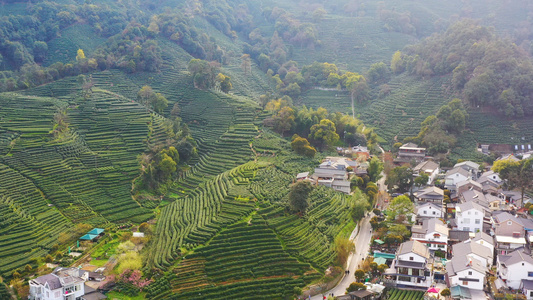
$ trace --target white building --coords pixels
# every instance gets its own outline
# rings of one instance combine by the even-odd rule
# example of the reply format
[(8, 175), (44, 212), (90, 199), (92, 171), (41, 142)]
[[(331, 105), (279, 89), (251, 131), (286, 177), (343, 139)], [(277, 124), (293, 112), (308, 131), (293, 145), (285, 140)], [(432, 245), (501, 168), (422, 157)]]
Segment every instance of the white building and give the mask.
[(428, 185), (432, 183), (435, 178), (439, 173), (440, 169), (438, 164), (432, 161), (428, 160), (420, 163), (413, 169), (413, 172), (415, 176), (419, 176), (423, 174), (425, 174), (429, 177), (427, 183)]
[(412, 225), (412, 235), (411, 239), (418, 241), (426, 245), (429, 249), (433, 251), (440, 250), (446, 252), (447, 250), (449, 231), (446, 225), (439, 219), (435, 218), (423, 220), (423, 225)]
[(443, 218), (444, 214), (443, 207), (430, 202), (428, 202), (423, 204), (416, 207), (416, 211), (417, 219), (421, 220), (429, 218)]
[(491, 236), (483, 232), (477, 232), (474, 237), (474, 238), (471, 239), (472, 241), (488, 248), (489, 248), (491, 253), (494, 253), (495, 245), (494, 238)]
[(468, 180), (471, 176), (470, 172), (469, 172), (464, 169), (460, 167), (456, 167), (456, 168), (450, 170), (446, 173), (445, 178), (445, 188), (455, 192), (456, 188), (456, 184), (460, 182)]
[(471, 161), (463, 161), (463, 162), (455, 164), (454, 167), (455, 168), (461, 168), (475, 175), (479, 170), (480, 165)]
[(463, 242), (452, 245), (452, 254), (455, 256), (459, 255), (460, 256), (466, 256), (475, 259), (479, 261), (488, 268), (492, 267), (494, 255), (490, 248), (484, 246), (471, 240), (468, 240)]
[(101, 281), (105, 279), (105, 276), (100, 273), (86, 271), (76, 268), (64, 268), (60, 267), (55, 269), (52, 273), (38, 277), (29, 281), (30, 291), (29, 299), (34, 300), (93, 300), (106, 299), (107, 297), (94, 289), (85, 285), (85, 281)]
[(483, 230), (483, 221), (485, 214), (485, 209), (480, 205), (474, 202), (467, 202), (456, 205), (456, 221), (458, 230), (468, 231), (476, 233)]
[(85, 294), (84, 289), (84, 284), (85, 280), (79, 277), (79, 270), (75, 268), (71, 268), (38, 277), (29, 281), (30, 291), (29, 299), (38, 300), (75, 300), (80, 299)]
[(389, 275), (395, 280), (395, 284), (399, 287), (410, 288), (416, 287), (421, 288), (429, 288), (433, 282), (433, 275), (432, 271), (433, 267), (433, 258), (427, 246), (417, 241), (408, 241), (401, 244), (397, 250), (396, 257), (387, 273)]
[(515, 289), (520, 289), (521, 279), (533, 280), (533, 258), (521, 250), (516, 250), (507, 255), (498, 255), (497, 260), (497, 264), (498, 276), (506, 283), (508, 287)]
[(488, 270), (480, 261), (470, 257), (461, 255), (455, 255), (451, 260), (446, 263), (447, 276), (449, 285), (451, 287), (460, 286), (475, 290), (483, 290), (486, 278), (486, 273)]

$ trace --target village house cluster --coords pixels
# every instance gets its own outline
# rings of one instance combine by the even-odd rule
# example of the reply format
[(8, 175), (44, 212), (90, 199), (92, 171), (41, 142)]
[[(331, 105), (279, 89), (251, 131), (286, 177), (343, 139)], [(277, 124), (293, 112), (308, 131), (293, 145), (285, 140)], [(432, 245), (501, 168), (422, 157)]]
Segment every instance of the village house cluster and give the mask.
[[(395, 162), (399, 164), (414, 161), (418, 163), (413, 169), (414, 177), (425, 173), (429, 178), (427, 184), (413, 191), (412, 196), (415, 207), (413, 215), (408, 218), (411, 223), (411, 239), (399, 245), (393, 255), (386, 260), (390, 268), (385, 271), (384, 280), (386, 285), (399, 288), (425, 290), (450, 288), (452, 299), (486, 299), (486, 294), (522, 294), (528, 299), (533, 299), (533, 259), (531, 253), (531, 248), (533, 241), (533, 218), (523, 206), (532, 200), (527, 197), (522, 201), (520, 192), (504, 190), (503, 181), (498, 174), (471, 161), (466, 161), (458, 163), (448, 170), (441, 170), (438, 164), (430, 160), (424, 160), (425, 149), (413, 144), (405, 144), (400, 149), (398, 157)], [(374, 253), (374, 257), (383, 257), (384, 253)]]

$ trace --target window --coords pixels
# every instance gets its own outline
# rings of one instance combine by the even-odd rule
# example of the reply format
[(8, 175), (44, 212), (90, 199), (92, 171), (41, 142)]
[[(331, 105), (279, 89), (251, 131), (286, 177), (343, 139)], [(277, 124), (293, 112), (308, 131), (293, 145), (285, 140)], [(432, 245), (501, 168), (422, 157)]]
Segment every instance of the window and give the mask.
[(409, 260), (412, 261), (414, 260), (414, 257), (409, 257)]
[(434, 215), (436, 215), (436, 212), (434, 211), (431, 213)]
[(468, 281), (463, 281), (463, 285), (466, 285), (464, 286), (468, 285)]
[(467, 211), (469, 212), (466, 214), (471, 215), (471, 211)]
[(468, 275), (472, 275), (472, 271), (470, 271), (469, 270)]
[(528, 272), (528, 277), (533, 277), (533, 272)]
[(479, 212), (475, 211), (475, 215), (478, 215), (478, 213)]
[(507, 224), (508, 225), (512, 225), (512, 221), (508, 221)]
[(480, 219), (475, 219), (475, 224), (480, 224)]
[(533, 297), (533, 291), (530, 291), (530, 297)]
[(463, 227), (463, 231), (470, 231), (469, 227)]
[(425, 210), (422, 212), (425, 214), (427, 214), (427, 211)]

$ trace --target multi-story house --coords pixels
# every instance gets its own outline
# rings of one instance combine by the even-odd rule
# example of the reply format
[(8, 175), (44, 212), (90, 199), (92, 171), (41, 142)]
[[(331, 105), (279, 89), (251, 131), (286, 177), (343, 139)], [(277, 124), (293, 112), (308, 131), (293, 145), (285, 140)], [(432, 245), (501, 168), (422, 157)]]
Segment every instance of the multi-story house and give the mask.
[(455, 168), (450, 170), (446, 173), (445, 178), (445, 188), (450, 190), (452, 191), (456, 191), (456, 187), (457, 183), (468, 180), (472, 176), (469, 172), (462, 168), (458, 167)]
[(428, 176), (428, 180), (427, 185), (431, 184), (438, 174), (440, 170), (439, 168), (439, 164), (436, 163), (430, 160), (419, 163), (413, 170), (413, 175), (415, 176), (419, 176), (423, 174), (427, 175)]
[(412, 235), (411, 239), (418, 241), (426, 245), (429, 250), (433, 251), (440, 250), (446, 252), (447, 250), (449, 231), (446, 225), (439, 219), (434, 218), (424, 220), (422, 225), (412, 225)]
[(483, 290), (486, 280), (486, 274), (488, 270), (484, 264), (477, 259), (462, 255), (455, 255), (451, 260), (446, 263), (446, 269), (447, 273), (446, 276), (449, 287), (460, 286), (475, 290)]
[(433, 218), (443, 218), (444, 216), (444, 212), (443, 207), (436, 204), (430, 202), (426, 202), (426, 203), (420, 205), (416, 207), (417, 222), (423, 222), (423, 220)]
[(528, 280), (533, 280), (533, 258), (522, 249), (517, 250), (512, 252), (507, 255), (497, 255), (497, 264), (498, 276), (506, 283), (508, 287), (515, 289), (519, 289), (523, 279)]
[(85, 294), (84, 287), (85, 280), (79, 276), (79, 270), (76, 268), (72, 268), (68, 269), (59, 269), (50, 274), (44, 275), (36, 278), (29, 281), (30, 291), (29, 299), (38, 300), (78, 300)]
[(505, 255), (513, 251), (518, 248), (525, 246), (527, 243), (525, 236), (525, 231), (522, 219), (505, 212), (501, 212), (492, 216), (493, 230), (496, 242), (497, 254)]
[(444, 192), (443, 190), (439, 188), (434, 186), (430, 186), (418, 191), (414, 193), (415, 203), (418, 205), (425, 203), (432, 203), (438, 205), (442, 207), (443, 205)]
[(476, 259), (481, 262), (485, 266), (488, 268), (492, 267), (494, 255), (490, 248), (482, 245), (471, 240), (468, 240), (461, 243), (454, 244), (452, 247), (452, 254), (455, 256), (459, 255), (460, 256), (465, 256)]
[(464, 161), (454, 165), (454, 168), (461, 168), (465, 170), (474, 176), (477, 177), (477, 173), (479, 172), (479, 164), (475, 163), (471, 161)]
[(482, 193), (483, 189), (481, 184), (471, 179), (467, 179), (467, 180), (459, 182), (456, 183), (456, 188), (457, 192), (459, 195), (467, 191), (472, 190)]
[(427, 246), (415, 240), (402, 243), (397, 250), (396, 257), (392, 262), (391, 269), (387, 272), (393, 279), (397, 287), (410, 288), (429, 288), (433, 282), (433, 275), (432, 271), (433, 267), (433, 258)]
[(474, 232), (478, 232), (483, 230), (483, 221), (487, 210), (480, 205), (474, 202), (467, 202), (456, 205), (456, 225), (459, 230)]

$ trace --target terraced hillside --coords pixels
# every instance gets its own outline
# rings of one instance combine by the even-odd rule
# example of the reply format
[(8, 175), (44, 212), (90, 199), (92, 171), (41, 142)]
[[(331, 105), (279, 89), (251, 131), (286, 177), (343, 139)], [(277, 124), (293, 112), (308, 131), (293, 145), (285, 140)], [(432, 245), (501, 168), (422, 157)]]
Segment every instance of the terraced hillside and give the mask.
[[(395, 140), (401, 141), (405, 137), (417, 135), (420, 124), (428, 115), (435, 114), (442, 105), (447, 103), (453, 97), (446, 92), (447, 85), (449, 85), (449, 79), (445, 77), (428, 80), (421, 80), (415, 77), (405, 75), (396, 76), (387, 84), (391, 93), (382, 97), (377, 97), (379, 87), (373, 91), (375, 97), (366, 103), (356, 104), (355, 111), (366, 125), (376, 128), (377, 133), (388, 142)], [(349, 93), (345, 91), (334, 91), (312, 90), (303, 95), (302, 104), (315, 108), (322, 106), (332, 111), (339, 111), (345, 113), (351, 112), (351, 101)]]

